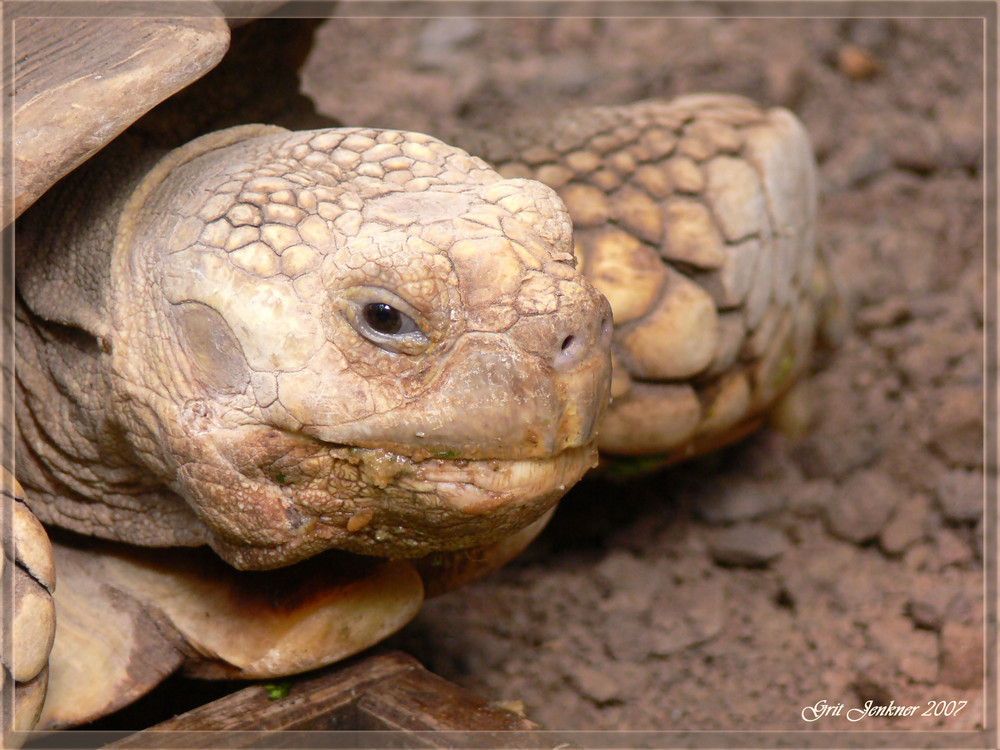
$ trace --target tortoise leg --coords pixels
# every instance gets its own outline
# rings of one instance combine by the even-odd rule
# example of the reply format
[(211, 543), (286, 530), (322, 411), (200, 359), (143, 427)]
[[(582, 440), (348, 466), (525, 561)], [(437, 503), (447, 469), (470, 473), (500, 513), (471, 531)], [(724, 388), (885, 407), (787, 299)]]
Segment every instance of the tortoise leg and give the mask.
[(195, 677), (248, 679), (269, 678), (305, 671), (345, 658), (395, 632), (416, 614), (424, 597), (421, 579), (410, 563), (325, 552), (295, 565), (268, 571), (237, 571), (207, 548), (148, 548), (100, 540), (53, 529), (53, 552), (60, 575), (60, 587), (54, 598), (60, 629), (50, 657), (50, 686), (38, 727), (46, 731), (80, 725), (115, 711), (143, 696), (178, 668)]
[(762, 109), (740, 96), (690, 95), (669, 102), (652, 100), (625, 106), (573, 110), (535, 122), (519, 122), (507, 131), (464, 135), (458, 144), (494, 164), (505, 177), (532, 177), (553, 186), (564, 200), (573, 219), (576, 254), (582, 271), (610, 301), (614, 316), (612, 401), (598, 436), (602, 456), (636, 456), (636, 466), (648, 468), (653, 457), (663, 464), (721, 447), (759, 427), (775, 404), (808, 368), (816, 339), (830, 313), (831, 291), (816, 240), (817, 185), (814, 158), (803, 126), (788, 110)]
[[(53, 645), (55, 632), (55, 610), (53, 600), (55, 573), (51, 544), (43, 527), (28, 507), (21, 485), (6, 469), (0, 468), (4, 503), (12, 505), (9, 528), (4, 529), (4, 555), (0, 557), (5, 604), (11, 601), (12, 586), (13, 617), (4, 621), (10, 632), (4, 632), (0, 653), (3, 669), (4, 699), (0, 717), (5, 748), (11, 746), (10, 732), (26, 731), (33, 728), (41, 712), (47, 689), (49, 655)], [(13, 688), (13, 703), (8, 693)]]

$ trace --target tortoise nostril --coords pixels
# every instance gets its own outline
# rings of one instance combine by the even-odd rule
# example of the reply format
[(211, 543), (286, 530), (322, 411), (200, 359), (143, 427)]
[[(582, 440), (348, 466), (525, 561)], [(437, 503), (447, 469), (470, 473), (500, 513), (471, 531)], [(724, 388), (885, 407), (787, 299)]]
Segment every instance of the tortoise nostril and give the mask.
[(553, 365), (556, 370), (562, 372), (571, 370), (589, 356), (595, 342), (592, 332), (578, 331), (572, 334), (567, 335), (562, 340), (558, 350), (553, 359)]
[(605, 301), (603, 305), (583, 305), (568, 307), (566, 315), (557, 322), (557, 326), (551, 333), (552, 338), (546, 337), (551, 364), (557, 372), (570, 372), (585, 363), (607, 357), (610, 349), (613, 333), (613, 317), (609, 306)]

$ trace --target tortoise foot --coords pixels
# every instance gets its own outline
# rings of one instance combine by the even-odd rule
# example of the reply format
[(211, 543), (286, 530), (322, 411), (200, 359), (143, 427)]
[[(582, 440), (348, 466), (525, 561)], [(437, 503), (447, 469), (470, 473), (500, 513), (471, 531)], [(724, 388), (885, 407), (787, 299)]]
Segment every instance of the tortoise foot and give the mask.
[(12, 632), (0, 644), (0, 660), (3, 666), (2, 678), (5, 690), (12, 681), (14, 690), (13, 717), (6, 714), (8, 704), (5, 700), (2, 721), (4, 746), (8, 747), (17, 740), (9, 733), (27, 731), (34, 727), (42, 710), (47, 688), (47, 666), (55, 635), (55, 612), (53, 600), (55, 578), (52, 548), (45, 530), (28, 507), (23, 490), (15, 478), (5, 469), (1, 468), (4, 502), (12, 504), (11, 529), (5, 529), (4, 554), (0, 559), (4, 585), (13, 587), (13, 618), (8, 622)]

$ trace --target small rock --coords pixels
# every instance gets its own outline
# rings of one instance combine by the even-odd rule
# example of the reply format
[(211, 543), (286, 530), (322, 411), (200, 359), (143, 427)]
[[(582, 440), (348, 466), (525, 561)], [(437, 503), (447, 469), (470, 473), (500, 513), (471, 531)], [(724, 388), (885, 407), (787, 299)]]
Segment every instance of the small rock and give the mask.
[[(741, 474), (756, 480), (779, 480), (785, 482), (793, 479), (801, 479), (801, 470), (789, 453), (790, 441), (777, 430), (767, 430), (755, 435), (754, 439), (742, 445), (734, 463), (729, 464)], [(770, 485), (765, 481), (760, 486), (767, 492)]]
[[(949, 326), (953, 332), (960, 332), (970, 323), (969, 315), (973, 310), (973, 301), (970, 294), (971, 290), (954, 290), (929, 294), (919, 298), (911, 299), (910, 310), (913, 318)], [(929, 231), (942, 236), (946, 234), (945, 219), (934, 218), (930, 220), (930, 226), (938, 227)]]
[(977, 334), (973, 331), (955, 331), (946, 322), (938, 325), (914, 325), (910, 329), (915, 335), (916, 341), (908, 345), (899, 354), (896, 363), (902, 376), (910, 383), (922, 384), (939, 382), (952, 366), (964, 356), (976, 353), (976, 347), (982, 333)]
[(918, 627), (936, 631), (940, 631), (944, 624), (950, 603), (954, 597), (954, 592), (943, 588), (929, 588), (911, 597), (905, 604), (904, 611), (914, 623)]
[(836, 494), (836, 486), (831, 479), (813, 479), (803, 483), (790, 497), (790, 508), (799, 515), (806, 517), (812, 517), (822, 512), (824, 508), (832, 502)]
[(947, 128), (945, 135), (944, 159), (946, 164), (953, 164), (965, 169), (979, 171), (981, 170), (983, 161), (983, 136), (982, 125), (974, 122), (956, 122)]
[(935, 549), (933, 544), (928, 541), (917, 543), (908, 548), (903, 557), (903, 563), (910, 571), (926, 571), (930, 566), (935, 554)]
[(975, 625), (982, 622), (984, 605), (981, 593), (965, 588), (957, 590), (948, 604), (945, 617), (946, 622), (954, 622), (966, 625)]
[(925, 534), (925, 527), (930, 509), (929, 499), (922, 495), (918, 495), (897, 506), (890, 520), (879, 534), (879, 545), (884, 552), (891, 555), (900, 555), (911, 545), (923, 538)]
[(941, 167), (942, 139), (938, 129), (921, 120), (907, 120), (905, 126), (898, 131), (899, 137), (893, 140), (890, 149), (893, 162), (897, 167), (921, 173), (929, 173)]
[(935, 119), (942, 131), (944, 139), (943, 159), (945, 167), (954, 167), (971, 170), (981, 170), (983, 161), (983, 103), (980, 97), (969, 96), (941, 100), (935, 103)]
[(982, 389), (976, 385), (948, 389), (938, 403), (935, 410), (935, 433), (931, 443), (947, 458), (957, 465), (981, 469), (983, 461), (983, 412)]
[(846, 424), (847, 418), (832, 417), (829, 424), (807, 436), (803, 441), (792, 448), (791, 453), (807, 478), (812, 479), (844, 477), (856, 469), (877, 459), (883, 450), (875, 434), (864, 425)]
[(916, 681), (931, 682), (936, 677), (938, 665), (938, 639), (936, 635), (925, 630), (916, 632), (912, 622), (903, 616), (888, 615), (869, 624), (869, 634), (877, 651), (892, 662), (895, 667)]
[(717, 636), (723, 627), (727, 610), (725, 604), (725, 588), (719, 575), (683, 584), (675, 584), (658, 592), (656, 607), (651, 618), (651, 629), (648, 652), (660, 656), (665, 656), (711, 640)]
[(752, 520), (780, 509), (782, 505), (782, 498), (776, 493), (756, 484), (745, 482), (728, 482), (719, 486), (718, 491), (702, 500), (695, 508), (696, 514), (703, 520), (711, 524), (727, 524), (745, 520)]
[(880, 71), (881, 67), (873, 54), (866, 49), (854, 44), (845, 44), (838, 51), (837, 60), (838, 68), (843, 75), (852, 80), (864, 80), (872, 77)]
[(624, 550), (612, 550), (594, 567), (594, 577), (611, 591), (619, 595), (625, 590), (648, 602), (653, 596), (655, 591), (661, 582), (651, 566), (636, 556)]
[(969, 544), (951, 529), (943, 528), (934, 533), (935, 549), (934, 562), (939, 570), (952, 565), (961, 565), (971, 562), (973, 552)]
[(836, 499), (825, 508), (826, 527), (833, 536), (859, 544), (875, 538), (886, 524), (894, 510), (903, 498), (903, 491), (883, 473), (868, 469), (851, 477), (842, 485)]
[(938, 660), (935, 658), (930, 658), (917, 654), (908, 654), (901, 659), (899, 663), (899, 668), (901, 672), (917, 683), (932, 684), (938, 681)]
[(631, 588), (613, 590), (609, 597), (600, 601), (598, 607), (601, 612), (612, 615), (618, 615), (637, 616), (648, 610), (650, 603), (649, 597), (641, 592)]
[(916, 227), (907, 227), (884, 237), (880, 247), (885, 262), (893, 269), (895, 290), (901, 287), (905, 292), (923, 294), (932, 290), (933, 286), (939, 279), (939, 254), (933, 242), (928, 242), (926, 230)]
[(621, 687), (618, 682), (605, 672), (583, 664), (577, 664), (572, 667), (569, 677), (575, 688), (585, 697), (590, 699), (599, 704), (607, 703), (620, 697)]
[(855, 315), (855, 326), (864, 331), (885, 329), (905, 321), (911, 316), (911, 301), (904, 295), (894, 295), (879, 303), (866, 306)]
[(856, 142), (846, 145), (837, 158), (837, 165), (831, 168), (832, 172), (831, 177), (836, 187), (845, 188), (853, 188), (861, 186), (891, 168), (891, 159), (887, 145), (880, 136), (865, 138), (858, 138)]
[(716, 562), (721, 565), (749, 567), (764, 565), (778, 557), (788, 549), (789, 545), (788, 539), (781, 531), (759, 523), (745, 522), (711, 532), (708, 538), (709, 551)]
[(633, 662), (640, 663), (644, 661), (654, 649), (655, 639), (655, 633), (650, 633), (648, 628), (644, 627), (638, 619), (623, 619), (629, 616), (620, 613), (616, 616), (612, 612), (607, 620), (604, 639), (605, 644), (612, 657), (619, 662)]
[(983, 518), (984, 504), (984, 474), (980, 471), (959, 470), (948, 471), (940, 477), (937, 486), (937, 498), (945, 519), (956, 523), (977, 522)]
[(967, 689), (982, 685), (984, 677), (984, 660), (982, 634), (979, 629), (953, 623), (947, 623), (942, 630), (940, 637), (940, 670), (939, 675), (941, 682), (959, 689)]
[(864, 704), (870, 701), (877, 706), (889, 705), (894, 699), (892, 694), (888, 687), (870, 677), (860, 673), (852, 682), (851, 687), (855, 693), (859, 702)]

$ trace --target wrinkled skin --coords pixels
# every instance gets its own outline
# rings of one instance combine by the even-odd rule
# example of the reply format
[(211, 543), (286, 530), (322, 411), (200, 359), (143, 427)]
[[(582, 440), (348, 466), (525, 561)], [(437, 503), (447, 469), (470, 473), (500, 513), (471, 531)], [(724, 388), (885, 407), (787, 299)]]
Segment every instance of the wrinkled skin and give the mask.
[[(42, 251), (20, 264), (19, 395), (31, 420), (20, 419), (20, 477), (41, 520), (87, 533), (146, 545), (211, 545), (225, 560), (241, 568), (276, 568), (332, 547), (384, 557), (412, 557), (495, 542), (538, 519), (596, 460), (596, 428), (609, 396), (611, 315), (607, 302), (574, 268), (570, 221), (553, 191), (533, 181), (503, 179), (481, 161), (424, 135), (366, 130), (305, 131), (248, 126), (208, 135), (168, 155), (143, 177), (126, 202), (112, 200), (93, 236), (114, 236), (113, 246), (76, 239), (64, 244), (60, 269), (46, 267)], [(65, 280), (72, 269), (108, 267), (107, 277)], [(24, 241), (52, 245), (52, 238), (29, 224)], [(59, 315), (47, 314), (45, 300), (64, 289)], [(88, 333), (70, 336), (47, 319)], [(51, 447), (74, 444), (76, 456)]]

